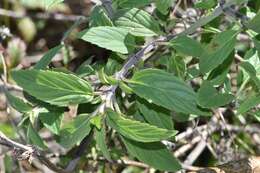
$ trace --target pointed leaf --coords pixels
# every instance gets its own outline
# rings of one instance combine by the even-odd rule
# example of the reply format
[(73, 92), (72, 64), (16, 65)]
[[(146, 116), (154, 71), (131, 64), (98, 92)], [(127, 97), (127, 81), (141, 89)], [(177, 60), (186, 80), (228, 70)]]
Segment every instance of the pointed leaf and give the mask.
[(27, 92), (31, 95), (43, 101), (56, 105), (61, 106), (65, 106), (69, 104), (73, 104), (84, 103), (91, 101), (93, 97), (92, 89), (88, 82), (76, 76), (75, 75), (52, 71), (34, 70), (22, 70), (18, 71), (13, 71), (12, 76), (16, 83), (20, 86)]
[[(257, 72), (254, 66), (249, 62), (244, 62), (239, 65), (249, 74), (249, 75), (252, 80), (258, 88), (260, 91), (260, 80), (257, 75)], [(259, 64), (253, 64), (256, 66)]]
[(153, 125), (157, 126), (161, 128), (169, 129), (173, 129), (173, 122), (170, 111), (167, 110), (163, 108), (153, 104), (150, 104), (143, 99), (139, 99), (137, 103), (138, 108), (140, 112), (144, 117), (146, 121)]
[(81, 114), (83, 115), (78, 115), (73, 121), (66, 124), (64, 126), (60, 133), (60, 138), (61, 136), (60, 143), (61, 145), (66, 148), (70, 148), (72, 147), (83, 140), (90, 132), (91, 130), (90, 116), (85, 114)]
[(39, 136), (38, 132), (36, 132), (31, 123), (29, 123), (27, 131), (27, 138), (30, 140), (32, 144), (36, 145), (41, 148), (43, 149), (47, 149), (47, 147), (45, 143), (41, 137)]
[(186, 69), (186, 65), (183, 57), (177, 56), (172, 56), (169, 58), (168, 67), (168, 71), (170, 72), (174, 72), (174, 74), (180, 78), (184, 78), (185, 77)]
[(169, 11), (170, 7), (174, 4), (172, 3), (176, 0), (156, 0), (155, 3), (157, 8), (162, 14), (166, 15)]
[(64, 1), (65, 0), (44, 0), (45, 7), (48, 9), (49, 8), (60, 3)]
[(200, 88), (198, 93), (199, 103), (202, 107), (207, 108), (217, 108), (217, 107), (225, 105), (231, 102), (234, 98), (234, 96), (230, 94), (225, 93), (221, 94), (219, 94), (215, 88), (214, 88), (210, 82), (206, 81), (205, 80)]
[(218, 67), (211, 71), (207, 78), (207, 80), (209, 80), (210, 81), (212, 85), (220, 85), (224, 82), (227, 77), (227, 75), (230, 70), (230, 66), (231, 66), (234, 59), (234, 53), (231, 53), (229, 57), (220, 65)]
[(158, 22), (148, 13), (147, 12), (136, 8), (133, 8), (129, 10), (123, 10), (119, 11), (118, 17), (115, 22), (115, 26), (116, 25), (120, 27), (125, 28), (133, 35), (138, 36), (155, 36), (160, 30)]
[(258, 33), (260, 33), (260, 10), (259, 10), (255, 17), (250, 21), (249, 22), (247, 25), (247, 27)]
[(250, 97), (243, 102), (239, 107), (237, 111), (237, 114), (243, 114), (247, 112), (249, 110), (255, 106), (259, 105), (260, 103), (260, 96), (258, 95), (256, 96), (254, 96)]
[(127, 8), (142, 7), (148, 5), (154, 1), (152, 0), (119, 0), (118, 2), (120, 7)]
[(109, 125), (119, 133), (124, 136), (133, 140), (143, 142), (149, 142), (160, 141), (164, 139), (167, 139), (176, 135), (177, 131), (164, 129), (151, 125), (137, 121), (125, 118), (110, 110), (108, 110), (107, 113), (107, 121)]
[(96, 45), (103, 48), (117, 52), (124, 54), (125, 54), (129, 53), (135, 44), (134, 45), (134, 40), (133, 36), (129, 35), (127, 30), (123, 28), (114, 27), (106, 26), (101, 26), (97, 27), (93, 27), (89, 29), (83, 31), (79, 33), (78, 37), (86, 41)]
[(106, 13), (102, 7), (103, 6), (96, 6), (92, 11), (90, 17), (90, 25), (91, 27), (102, 26), (113, 26), (113, 24), (109, 17), (108, 17)]
[(32, 110), (33, 109), (32, 105), (31, 105), (23, 100), (22, 98), (16, 97), (11, 94), (12, 93), (6, 92), (6, 96), (8, 100), (8, 103), (15, 109), (19, 112), (24, 113), (26, 113)]
[(46, 68), (54, 57), (60, 50), (63, 46), (61, 45), (59, 45), (49, 50), (40, 60), (41, 61), (38, 61), (34, 67), (34, 69), (46, 69)]
[(205, 52), (204, 49), (200, 43), (195, 40), (190, 38), (191, 37), (184, 36), (180, 36), (171, 41), (171, 46), (177, 50), (179, 52), (183, 54), (195, 57), (199, 57)]
[(106, 141), (105, 138), (106, 140), (105, 131), (105, 127), (100, 128), (102, 129), (96, 129), (95, 131), (95, 135), (97, 144), (105, 158), (110, 161), (111, 161), (111, 158), (110, 153), (107, 147)]
[(193, 89), (189, 86), (183, 81), (169, 73), (156, 69), (146, 69), (135, 73), (131, 80), (128, 81), (129, 87), (132, 88), (133, 92), (139, 96), (148, 100), (148, 102), (156, 104), (170, 110), (173, 110), (177, 112), (187, 113), (199, 115), (210, 115), (206, 112), (204, 112), (197, 108), (197, 96)]
[(62, 121), (63, 113), (57, 112), (43, 112), (41, 113), (40, 113), (38, 117), (45, 127), (55, 134), (58, 135), (60, 131), (61, 121)]
[[(254, 38), (253, 40), (254, 46), (257, 51), (258, 55), (258, 57), (260, 57), (260, 41), (258, 37), (258, 39)], [(259, 59), (260, 59), (260, 58), (259, 58)]]
[(90, 123), (96, 127), (96, 128), (100, 130), (102, 125), (102, 120), (101, 116), (95, 116), (90, 119)]
[(175, 172), (181, 169), (181, 166), (177, 159), (173, 157), (173, 154), (167, 150), (165, 146), (159, 142), (149, 143), (143, 143), (134, 141), (121, 136), (121, 138), (127, 149), (130, 154), (131, 155), (135, 157), (139, 160), (151, 166), (156, 169), (160, 170), (165, 171)]
[(217, 2), (214, 0), (201, 0), (203, 1), (199, 1), (195, 3), (195, 7), (198, 8), (207, 10), (213, 8), (216, 4)]
[(221, 64), (226, 59), (227, 59), (230, 54), (233, 50), (236, 42), (236, 37), (239, 32), (234, 30), (228, 30), (223, 32), (222, 32), (215, 37), (207, 48), (207, 50), (200, 58), (199, 66), (202, 73), (206, 73), (212, 70)]

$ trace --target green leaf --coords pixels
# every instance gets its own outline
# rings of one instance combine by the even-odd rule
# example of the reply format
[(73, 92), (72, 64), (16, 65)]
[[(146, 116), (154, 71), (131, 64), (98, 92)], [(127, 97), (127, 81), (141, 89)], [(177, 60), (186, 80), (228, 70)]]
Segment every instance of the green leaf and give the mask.
[(120, 81), (119, 84), (120, 89), (124, 92), (128, 94), (132, 94), (133, 93), (131, 88), (126, 84), (124, 82)]
[(256, 86), (256, 90), (260, 90), (260, 63), (259, 52), (257, 51), (253, 51), (256, 49), (252, 49), (251, 53), (247, 54), (246, 61), (242, 63), (240, 63), (240, 67), (242, 67), (243, 77), (244, 75), (245, 80), (251, 79), (248, 81), (251, 81), (255, 84), (252, 86)]
[(89, 58), (82, 63), (77, 69), (75, 73), (78, 75), (76, 76), (82, 77), (87, 76), (93, 74), (95, 74), (95, 72), (94, 68), (90, 65), (93, 59), (91, 56), (90, 58)]
[(64, 1), (65, 0), (44, 0), (45, 7), (48, 9), (49, 8), (60, 3)]
[(186, 69), (186, 65), (184, 61), (184, 58), (179, 56), (172, 56), (169, 58), (168, 67), (169, 72), (174, 72), (174, 74), (180, 78), (184, 78), (185, 77)]
[(64, 1), (65, 0), (21, 0), (21, 3), (27, 7), (36, 8), (43, 8), (48, 9)]
[(81, 114), (83, 115), (78, 115), (73, 121), (66, 124), (65, 124), (60, 133), (60, 144), (66, 148), (70, 148), (74, 146), (76, 144), (80, 142), (90, 133), (91, 129), (90, 116), (85, 114)]
[(116, 113), (108, 109), (107, 114), (107, 123), (114, 129), (119, 133), (124, 136), (133, 140), (143, 142), (151, 142), (160, 141), (166, 139), (167, 139), (176, 135), (177, 131), (173, 130), (170, 130), (159, 128), (158, 127), (137, 121), (125, 118), (121, 115), (119, 115)]
[(84, 77), (95, 73), (95, 70), (90, 66), (92, 65), (83, 64), (85, 65), (82, 65), (77, 69), (76, 74), (80, 77)]
[(163, 14), (166, 15), (169, 11), (169, 10), (173, 3), (173, 1), (176, 1), (174, 0), (156, 0), (155, 3), (158, 10), (159, 11)]
[(91, 13), (90, 18), (89, 24), (91, 27), (102, 26), (113, 26), (113, 24), (109, 17), (108, 17), (106, 13), (102, 7), (103, 6), (95, 6)]
[(246, 70), (250, 76), (256, 76), (256, 70), (253, 65), (248, 62), (243, 62), (239, 65)]
[(15, 109), (19, 112), (24, 113), (26, 113), (32, 110), (33, 109), (32, 105), (31, 105), (23, 100), (22, 98), (16, 97), (12, 95), (12, 94), (7, 91), (6, 93), (5, 91), (6, 96), (8, 100), (8, 103)]
[(118, 4), (120, 7), (127, 8), (142, 7), (148, 5), (154, 1), (152, 0), (118, 0)]
[(52, 71), (34, 70), (21, 70), (17, 71), (12, 71), (12, 76), (15, 81), (20, 86), (27, 92), (38, 99), (49, 103), (55, 105), (61, 106), (65, 106), (71, 104), (76, 104), (90, 102), (93, 98), (93, 92), (90, 84), (86, 81), (76, 76), (75, 75)]
[(59, 45), (49, 50), (40, 60), (41, 61), (39, 61), (35, 64), (34, 69), (46, 69), (49, 64), (56, 54), (60, 51), (63, 46), (64, 45)]
[[(44, 7), (44, 5), (42, 1), (35, 0), (21, 0), (21, 2), (20, 0), (21, 4), (27, 7)], [(38, 1), (38, 3), (36, 2)]]
[(257, 112), (253, 113), (254, 118), (259, 122), (260, 122), (260, 111), (255, 111)]
[(205, 52), (204, 49), (200, 43), (195, 40), (190, 38), (191, 37), (184, 36), (180, 36), (175, 39), (172, 39), (170, 43), (171, 43), (171, 46), (179, 52), (183, 54), (195, 57), (199, 57)]
[(181, 166), (177, 159), (173, 157), (173, 154), (167, 150), (165, 146), (159, 142), (149, 143), (143, 143), (134, 141), (121, 136), (121, 138), (127, 149), (130, 154), (131, 155), (141, 161), (151, 166), (156, 169), (160, 170), (165, 171), (175, 172), (181, 169)]
[(27, 137), (30, 141), (31, 143), (32, 141), (32, 144), (36, 145), (41, 148), (43, 149), (47, 149), (47, 147), (45, 143), (39, 135), (38, 132), (37, 133), (30, 122), (27, 129)]
[(207, 9), (205, 10), (212, 8), (216, 5), (216, 0), (202, 0), (198, 2), (196, 2), (195, 7), (198, 8), (203, 9)]
[(100, 130), (102, 125), (102, 120), (101, 116), (95, 116), (90, 119), (90, 123), (96, 127), (96, 128)]
[(127, 81), (130, 88), (132, 88), (133, 92), (139, 96), (146, 99), (149, 103), (153, 103), (157, 105), (161, 106), (167, 109), (176, 111), (177, 112), (187, 113), (199, 115), (210, 115), (206, 112), (204, 112), (197, 108), (197, 96), (193, 89), (189, 86), (183, 81), (169, 73), (156, 69), (146, 69), (135, 73), (131, 80)]
[(12, 138), (12, 139), (16, 137), (17, 133), (17, 129), (13, 129), (15, 128), (9, 123), (8, 124), (6, 123), (2, 123), (1, 121), (0, 126), (0, 131), (6, 135), (7, 137)]
[(84, 40), (85, 41), (89, 42), (103, 48), (117, 52), (124, 54), (126, 54), (130, 52), (133, 48), (135, 44), (133, 36), (129, 35), (128, 30), (124, 28), (115, 27), (107, 26), (101, 26), (97, 27), (93, 27), (89, 29), (87, 29), (79, 33), (78, 37)]
[(241, 104), (237, 110), (237, 114), (243, 114), (245, 113), (252, 108), (260, 104), (260, 96), (258, 95), (256, 96), (252, 96), (247, 99)]
[(236, 37), (238, 33), (238, 31), (232, 30), (228, 30), (223, 32), (222, 32), (215, 37), (211, 42), (207, 49), (204, 53), (200, 58), (199, 66), (202, 73), (206, 73), (212, 70), (221, 64), (226, 59), (227, 59), (230, 54), (233, 50), (236, 42)]
[(259, 10), (255, 17), (251, 20), (249, 22), (247, 25), (247, 27), (260, 34), (260, 10)]
[(108, 76), (105, 72), (104, 68), (101, 68), (98, 72), (98, 77), (101, 82), (105, 84), (109, 84), (114, 85), (118, 84), (118, 80), (112, 77), (113, 76)]
[(106, 140), (105, 131), (105, 127), (100, 128), (102, 129), (95, 129), (95, 135), (97, 144), (105, 158), (110, 161), (111, 161), (111, 158), (110, 153), (107, 147), (106, 141), (105, 138)]
[(50, 130), (52, 132), (57, 135), (59, 135), (61, 123), (63, 117), (63, 113), (57, 112), (40, 112), (38, 116), (40, 120), (46, 128)]
[(250, 77), (253, 81), (259, 90), (260, 90), (260, 81), (258, 77), (257, 76), (257, 72), (253, 65), (251, 63), (247, 62), (244, 62), (239, 65), (248, 73)]
[(234, 53), (231, 53), (227, 59), (220, 65), (218, 67), (211, 71), (207, 78), (207, 80), (211, 82), (212, 85), (220, 85), (224, 82), (227, 77), (227, 75), (230, 70), (230, 68), (234, 59)]
[(216, 89), (214, 88), (210, 82), (206, 81), (204, 81), (200, 88), (198, 92), (198, 100), (200, 105), (205, 108), (217, 108), (217, 107), (225, 105), (231, 102), (234, 98), (234, 96), (230, 94), (223, 93), (218, 93)]
[(260, 41), (258, 39), (254, 38), (253, 41), (256, 51), (257, 49), (258, 57), (260, 57)]
[(160, 28), (158, 23), (150, 14), (145, 11), (135, 8), (131, 8), (133, 9), (123, 10), (119, 11), (118, 16), (115, 22), (115, 25), (127, 29), (132, 35), (139, 36), (153, 36), (157, 35), (158, 32), (160, 32)]
[(137, 105), (140, 112), (144, 117), (146, 121), (153, 125), (157, 126), (161, 128), (168, 129), (173, 129), (173, 122), (170, 111), (167, 110), (163, 108), (153, 104), (150, 104), (143, 99), (138, 99)]

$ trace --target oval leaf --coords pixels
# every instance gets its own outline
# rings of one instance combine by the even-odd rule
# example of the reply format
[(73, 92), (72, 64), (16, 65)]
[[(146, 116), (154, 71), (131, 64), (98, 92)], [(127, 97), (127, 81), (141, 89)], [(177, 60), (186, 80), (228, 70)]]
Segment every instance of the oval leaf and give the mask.
[(7, 98), (10, 105), (19, 112), (24, 113), (26, 113), (32, 110), (33, 108), (34, 107), (27, 102), (21, 98), (19, 97), (17, 97), (13, 95), (7, 91), (6, 94), (5, 92)]
[(165, 15), (167, 15), (167, 12), (168, 14), (170, 7), (174, 4), (172, 3), (176, 0), (156, 0), (155, 3), (158, 10), (159, 11), (161, 11), (159, 12)]
[(243, 114), (247, 112), (249, 110), (255, 106), (259, 105), (260, 103), (260, 96), (258, 95), (256, 96), (254, 96), (250, 97), (243, 102), (239, 107), (237, 111), (237, 114)]
[(149, 143), (143, 143), (134, 141), (121, 136), (121, 138), (127, 149), (130, 154), (131, 155), (135, 157), (141, 161), (155, 168), (156, 169), (164, 171), (168, 171), (175, 172), (181, 169), (181, 166), (176, 158), (173, 157), (173, 154), (169, 151), (167, 149), (164, 145), (159, 142)]
[(113, 24), (109, 17), (107, 15), (105, 11), (102, 7), (103, 6), (96, 6), (92, 11), (90, 17), (90, 25), (91, 27), (102, 26), (113, 26)]
[(47, 149), (48, 148), (45, 142), (44, 140), (43, 142), (43, 140), (39, 134), (33, 127), (31, 123), (29, 123), (27, 129), (27, 137), (32, 144), (36, 145), (41, 148), (43, 149)]
[(54, 57), (60, 50), (63, 46), (64, 45), (59, 45), (49, 50), (40, 60), (41, 61), (38, 61), (34, 67), (34, 69), (45, 69), (49, 64)]
[(159, 24), (157, 22), (150, 14), (142, 10), (135, 8), (128, 10), (120, 10), (118, 16), (119, 16), (115, 22), (115, 25), (128, 29), (130, 33), (136, 36), (153, 36), (157, 35), (158, 32), (160, 32)]
[(198, 110), (196, 103), (197, 103), (197, 96), (195, 92), (183, 81), (169, 73), (156, 69), (147, 69), (135, 73), (132, 79), (128, 81), (130, 87), (134, 93), (143, 98), (144, 98), (150, 102), (171, 110), (173, 110), (177, 112), (188, 113), (199, 115), (210, 115), (206, 112), (202, 112), (199, 108)]
[(127, 8), (142, 7), (148, 5), (154, 1), (152, 0), (121, 0), (117, 2), (119, 3), (118, 4), (120, 7)]
[(57, 135), (59, 135), (61, 123), (63, 118), (63, 113), (59, 112), (40, 112), (38, 116), (43, 125), (53, 133)]
[(226, 60), (233, 50), (235, 46), (236, 41), (236, 37), (239, 32), (234, 30), (228, 30), (218, 34), (211, 42), (207, 48), (207, 49), (200, 58), (199, 66), (202, 73), (206, 73), (212, 70), (218, 66)]
[(60, 3), (64, 1), (65, 0), (44, 0), (45, 7), (48, 9), (49, 8)]
[(124, 54), (127, 54), (133, 48), (134, 44), (134, 40), (133, 36), (129, 35), (127, 30), (123, 28), (114, 27), (108, 26), (100, 26), (98, 27), (93, 27), (89, 29), (83, 31), (79, 33), (79, 38), (103, 48), (117, 52)]
[(247, 27), (258, 33), (260, 33), (260, 10), (259, 10), (255, 17), (250, 21), (249, 22), (247, 25)]
[(192, 38), (185, 36), (180, 36), (171, 41), (171, 45), (179, 52), (184, 54), (187, 55), (195, 57), (199, 57), (205, 52), (204, 49), (200, 43), (195, 40), (192, 39)]
[(13, 71), (12, 76), (16, 83), (20, 86), (27, 92), (31, 95), (43, 101), (56, 105), (61, 106), (65, 106), (71, 104), (76, 104), (90, 102), (93, 98), (93, 92), (90, 84), (86, 81), (76, 76), (75, 75), (52, 71), (34, 70), (22, 70), (18, 71)]
[(200, 88), (198, 93), (199, 103), (202, 107), (209, 108), (217, 108), (217, 107), (225, 105), (231, 102), (234, 98), (234, 96), (230, 94), (225, 93), (221, 94), (217, 92), (217, 90), (213, 87), (211, 83), (207, 81), (204, 81)]
[(104, 126), (100, 129), (95, 129), (95, 134), (96, 142), (102, 153), (106, 159), (110, 161), (112, 160), (110, 154), (110, 153), (107, 146), (106, 141), (106, 135), (105, 126)]
[(72, 147), (76, 144), (80, 142), (90, 133), (91, 129), (90, 116), (85, 114), (81, 114), (83, 115), (78, 115), (75, 119), (67, 124), (66, 123), (60, 133), (60, 143), (63, 147), (67, 148), (71, 148)]
[(107, 121), (109, 125), (122, 135), (133, 140), (143, 142), (152, 142), (164, 140), (176, 135), (177, 131), (173, 130), (169, 130), (161, 128), (151, 125), (137, 121), (125, 118), (110, 110), (108, 110), (107, 113)]
[(140, 112), (143, 116), (146, 121), (153, 125), (157, 126), (161, 128), (169, 129), (173, 129), (173, 122), (171, 114), (169, 110), (165, 109), (154, 104), (150, 104), (143, 99), (138, 99), (137, 104), (138, 108)]

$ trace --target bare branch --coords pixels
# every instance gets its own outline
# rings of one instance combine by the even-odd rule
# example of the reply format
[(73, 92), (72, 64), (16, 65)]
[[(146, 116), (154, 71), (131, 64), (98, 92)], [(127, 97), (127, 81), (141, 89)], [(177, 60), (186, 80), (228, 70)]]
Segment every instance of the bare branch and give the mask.
[(251, 157), (247, 158), (229, 162), (225, 164), (221, 165), (215, 167), (203, 168), (189, 172), (187, 173), (259, 173), (260, 171), (260, 157)]
[(18, 143), (8, 138), (0, 131), (0, 144), (8, 147), (13, 149), (15, 154), (16, 158), (20, 160), (27, 160), (30, 162), (32, 161), (33, 157), (39, 159), (41, 162), (42, 163), (50, 169), (56, 172), (61, 173), (67, 173), (66, 171), (61, 168), (58, 167), (49, 161), (44, 155), (42, 151), (33, 146), (29, 146)]

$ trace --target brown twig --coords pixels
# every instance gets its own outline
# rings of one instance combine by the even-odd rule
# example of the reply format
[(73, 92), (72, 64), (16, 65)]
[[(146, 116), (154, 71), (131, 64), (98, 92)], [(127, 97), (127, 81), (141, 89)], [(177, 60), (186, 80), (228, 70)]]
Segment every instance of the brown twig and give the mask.
[(204, 168), (202, 168), (198, 170), (194, 170), (187, 173), (260, 173), (260, 157), (253, 157), (255, 156), (247, 158), (244, 159), (232, 161), (225, 164), (214, 167)]
[(189, 150), (197, 143), (201, 140), (201, 136), (197, 136), (195, 137), (188, 143), (184, 145), (183, 145), (175, 151), (174, 150), (174, 155), (175, 157), (179, 157), (183, 155)]
[(48, 160), (44, 155), (42, 151), (33, 146), (29, 146), (21, 144), (12, 140), (7, 137), (0, 131), (0, 144), (8, 147), (13, 149), (14, 152), (17, 159), (20, 160), (28, 160), (30, 163), (34, 157), (40, 160), (41, 162), (42, 163), (50, 169), (56, 172), (61, 173), (67, 173), (66, 171), (61, 168), (58, 167)]
[(183, 0), (177, 0), (179, 1), (175, 4), (171, 14), (172, 18), (174, 16), (182, 1)]

